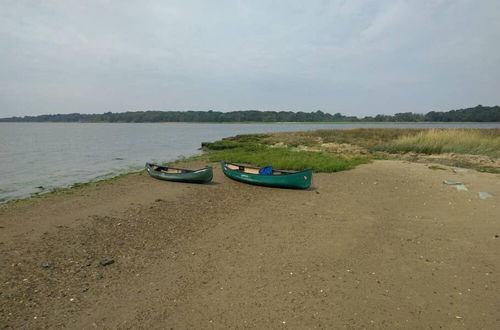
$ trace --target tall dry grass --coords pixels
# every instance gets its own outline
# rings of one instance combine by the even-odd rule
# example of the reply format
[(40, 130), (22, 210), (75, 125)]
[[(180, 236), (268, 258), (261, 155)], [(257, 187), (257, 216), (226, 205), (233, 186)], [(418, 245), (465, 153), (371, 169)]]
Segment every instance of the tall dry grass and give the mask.
[(408, 135), (414, 135), (424, 130), (422, 129), (401, 129), (379, 128), (359, 128), (355, 129), (337, 130), (339, 129), (322, 130), (295, 132), (287, 132), (268, 134), (268, 136), (262, 139), (263, 143), (271, 144), (281, 142), (288, 146), (296, 146), (300, 145), (313, 146), (322, 143), (346, 143), (362, 147), (371, 148), (375, 146), (384, 147), (390, 142), (400, 137)]
[(412, 135), (406, 135), (391, 142), (388, 148), (390, 151), (401, 152), (413, 152), (429, 154), (450, 153), (485, 155), (496, 158), (500, 158), (500, 130), (496, 129), (489, 130), (485, 129), (481, 130), (471, 129), (431, 129)]

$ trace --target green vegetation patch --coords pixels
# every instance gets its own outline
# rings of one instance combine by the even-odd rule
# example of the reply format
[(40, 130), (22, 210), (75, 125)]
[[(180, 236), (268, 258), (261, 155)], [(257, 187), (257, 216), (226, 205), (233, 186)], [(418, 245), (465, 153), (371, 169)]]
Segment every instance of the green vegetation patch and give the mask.
[(221, 150), (210, 153), (209, 157), (210, 161), (215, 161), (225, 160), (231, 162), (250, 164), (257, 166), (272, 166), (277, 169), (300, 170), (311, 168), (317, 172), (334, 172), (352, 169), (360, 164), (368, 163), (370, 161), (368, 157), (352, 156), (336, 156), (323, 152), (301, 151), (296, 151), (289, 148), (270, 148), (262, 145), (260, 148), (250, 150), (245, 148), (238, 148)]
[(259, 142), (260, 143), (264, 141), (272, 135), (268, 134), (243, 134), (241, 135), (236, 135), (236, 136), (223, 139), (225, 141), (233, 141), (241, 143), (255, 142)]
[(218, 140), (220, 141), (210, 142), (204, 142), (202, 143), (202, 147), (203, 149), (214, 150), (222, 150), (229, 149), (238, 148), (242, 147), (242, 144), (238, 142), (234, 141), (224, 140)]
[[(277, 169), (300, 170), (311, 168), (317, 172), (333, 172), (352, 169), (357, 165), (370, 162), (370, 158), (362, 156), (345, 155), (341, 155), (318, 151), (297, 150), (295, 146), (309, 144), (302, 139), (297, 139), (296, 144), (283, 144), (287, 138), (295, 133), (286, 133), (279, 135), (280, 139), (276, 139), (276, 134), (254, 134), (240, 135), (213, 142), (206, 142), (202, 144), (205, 149), (209, 151), (208, 156), (210, 161), (216, 162), (223, 160), (230, 162), (251, 164), (257, 166), (272, 166)], [(278, 148), (271, 147), (277, 143), (281, 143), (284, 147)], [(317, 138), (314, 137), (309, 139), (309, 143), (316, 142)]]
[(206, 150), (221, 150), (228, 149), (239, 148), (243, 147), (247, 149), (254, 149), (259, 148), (260, 145), (265, 143), (264, 140), (270, 136), (266, 134), (246, 134), (244, 135), (238, 135), (213, 142), (202, 142), (202, 148)]
[(238, 135), (213, 142), (202, 142), (201, 147), (205, 150), (221, 150), (239, 148), (244, 148), (250, 150), (255, 150), (261, 147), (262, 144), (264, 144), (264, 140), (270, 135), (264, 134), (245, 134), (243, 135)]

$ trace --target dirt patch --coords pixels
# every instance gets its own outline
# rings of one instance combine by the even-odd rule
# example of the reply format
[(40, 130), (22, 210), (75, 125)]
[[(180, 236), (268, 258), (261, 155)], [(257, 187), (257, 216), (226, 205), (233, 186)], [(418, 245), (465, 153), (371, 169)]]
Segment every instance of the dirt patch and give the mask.
[[(157, 181), (143, 174), (132, 175), (97, 187), (84, 187), (73, 193), (54, 196), (2, 208), (0, 215), (0, 250), (2, 257), (0, 296), (1, 327), (8, 328), (300, 328), (496, 328), (500, 327), (499, 238), (500, 179), (497, 175), (472, 171), (458, 174), (448, 170), (434, 171), (426, 165), (396, 161), (378, 161), (347, 172), (314, 175), (312, 189), (304, 191), (275, 189), (251, 186), (229, 180), (216, 168), (213, 185), (194, 185)], [(470, 189), (462, 193), (441, 183), (447, 179), (460, 180)], [(489, 191), (494, 197), (483, 201), (476, 196), (481, 191)]]

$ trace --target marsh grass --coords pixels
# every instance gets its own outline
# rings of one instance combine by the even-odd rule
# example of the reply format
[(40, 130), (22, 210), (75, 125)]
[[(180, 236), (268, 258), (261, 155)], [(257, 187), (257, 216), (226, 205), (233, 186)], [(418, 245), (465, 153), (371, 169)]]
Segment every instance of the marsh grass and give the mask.
[[(325, 130), (263, 134), (240, 135), (203, 145), (211, 161), (218, 161), (222, 159), (229, 161), (247, 163), (263, 166), (269, 165), (284, 169), (301, 169), (309, 167), (317, 171), (330, 172), (354, 168), (356, 165), (368, 162), (372, 159), (400, 159), (404, 153), (415, 152), (415, 161), (419, 161), (419, 155), (450, 153), (468, 155), (479, 155), (486, 156), (491, 159), (500, 158), (500, 129), (398, 129), (376, 128), (361, 128), (345, 130)], [(489, 164), (485, 164), (473, 158), (464, 159), (450, 156), (440, 159), (428, 159), (428, 161), (454, 166), (473, 168), (483, 171), (496, 173), (500, 171), (494, 160)], [(360, 147), (356, 148), (343, 147), (342, 144)], [(341, 146), (331, 146), (332, 142)]]
[[(343, 155), (335, 155), (330, 153), (324, 152), (297, 150), (296, 146), (303, 145), (310, 145), (317, 144), (317, 137), (309, 137), (305, 135), (290, 133), (285, 133), (276, 138), (276, 134), (259, 134), (239, 135), (213, 142), (206, 142), (202, 143), (202, 147), (208, 152), (208, 157), (210, 161), (216, 162), (223, 160), (230, 162), (251, 164), (257, 166), (273, 166), (274, 168), (292, 170), (301, 170), (310, 168), (317, 172), (334, 172), (351, 169), (360, 164), (368, 163), (370, 158), (361, 156)], [(282, 148), (273, 148), (272, 145), (279, 143), (284, 144)]]
[(478, 155), (484, 155), (495, 158), (500, 158), (500, 130), (484, 130), (462, 129), (448, 130), (440, 129), (430, 129), (416, 134), (403, 136), (389, 143), (386, 150), (392, 152), (414, 152), (428, 154), (455, 153)]
[(215, 161), (225, 160), (230, 162), (251, 164), (257, 166), (272, 166), (277, 169), (300, 170), (310, 168), (317, 172), (334, 172), (351, 169), (360, 164), (368, 163), (370, 161), (368, 157), (352, 156), (336, 156), (324, 152), (298, 151), (288, 148), (270, 148), (263, 145), (261, 148), (249, 150), (245, 148), (233, 148), (213, 152), (209, 154), (210, 161)]
[(276, 133), (263, 138), (263, 142), (270, 144), (281, 142), (289, 146), (305, 145), (306, 146), (322, 143), (345, 143), (367, 148), (379, 148), (398, 138), (406, 135), (410, 136), (415, 135), (423, 131), (423, 129), (394, 129), (362, 128), (357, 129), (339, 130), (323, 130), (296, 132)]
[(478, 155), (483, 155), (496, 158), (500, 158), (500, 129), (398, 129), (360, 128), (345, 130), (323, 130), (266, 134), (254, 134), (250, 138), (244, 135), (222, 140), (227, 146), (238, 147), (243, 143), (255, 143), (267, 145), (281, 144), (288, 147), (307, 146), (319, 146), (326, 143), (344, 143), (358, 146), (370, 151), (384, 151), (393, 153), (412, 152), (427, 154), (454, 153)]

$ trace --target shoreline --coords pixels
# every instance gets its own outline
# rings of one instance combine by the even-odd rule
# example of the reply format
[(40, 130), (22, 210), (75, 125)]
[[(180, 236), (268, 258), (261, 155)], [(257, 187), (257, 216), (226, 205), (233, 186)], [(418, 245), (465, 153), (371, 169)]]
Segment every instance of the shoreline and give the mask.
[[(113, 174), (108, 178), (106, 174), (104, 178), (96, 180), (92, 180), (85, 182), (78, 182), (66, 187), (58, 187), (45, 191), (38, 193), (34, 193), (28, 196), (0, 201), (0, 208), (5, 205), (11, 204), (15, 204), (28, 201), (31, 199), (44, 198), (56, 194), (64, 194), (71, 193), (75, 189), (79, 189), (83, 187), (94, 185), (98, 185), (106, 183), (110, 181), (117, 180), (130, 175), (139, 173), (146, 172), (144, 166), (140, 169), (132, 169), (129, 171), (117, 174), (113, 176)], [(201, 154), (187, 157), (182, 156), (172, 161), (164, 162), (160, 164), (172, 164), (193, 163), (199, 161), (205, 157), (206, 159), (206, 153)], [(97, 178), (102, 177), (102, 175), (97, 177)]]
[[(11, 198), (5, 197), (0, 200), (0, 206), (10, 203), (14, 203), (31, 198), (36, 198), (63, 191), (65, 191), (91, 184), (95, 184), (116, 178), (143, 170), (142, 166), (129, 165), (126, 169), (115, 171), (116, 173), (100, 174), (88, 181), (83, 181), (72, 183), (66, 186), (56, 187), (46, 190), (42, 187), (36, 187), (37, 189), (41, 188), (42, 190), (34, 192), (29, 195)], [(445, 152), (431, 153), (430, 154), (418, 152), (414, 153), (408, 151), (396, 157), (388, 154), (382, 157), (382, 159), (413, 159), (418, 162), (420, 157), (429, 162), (433, 159), (438, 163), (440, 162), (439, 158), (443, 155), (446, 158)], [(205, 149), (201, 154), (196, 153), (192, 156), (185, 157), (181, 156), (174, 160), (167, 163), (173, 163), (182, 162), (199, 159), (203, 159), (208, 160), (207, 153)], [(277, 135), (285, 133), (289, 135), (298, 134), (309, 132), (317, 132), (321, 130), (314, 130), (312, 131), (297, 131), (269, 133), (257, 133), (260, 134), (273, 134)], [(351, 152), (360, 153), (359, 147), (355, 142), (347, 141), (351, 146), (347, 152)], [(475, 154), (458, 153), (461, 157), (465, 159), (470, 156), (475, 158), (482, 157)], [(479, 169), (471, 164), (458, 164), (463, 161), (458, 160), (456, 166), (471, 167)], [(307, 145), (311, 141), (304, 140), (305, 145), (302, 150), (309, 150)], [(334, 149), (330, 150), (326, 149), (328, 152), (339, 153)], [(381, 156), (377, 155), (373, 159), (381, 159)], [(201, 146), (198, 150), (203, 149), (203, 142), (200, 142)], [(397, 128), (396, 130), (405, 130), (405, 128)], [(371, 153), (367, 150), (361, 154)], [(479, 163), (486, 161), (480, 159)], [(321, 151), (321, 148), (317, 148), (317, 151)], [(410, 133), (411, 129), (406, 128)], [(344, 153), (346, 150), (339, 150)], [(341, 144), (334, 145), (335, 146), (341, 146)], [(449, 156), (455, 157), (451, 153)], [(495, 163), (493, 158), (491, 163)], [(351, 137), (352, 140), (357, 137)], [(221, 141), (229, 138), (223, 138)], [(392, 153), (394, 156), (398, 153)], [(498, 161), (495, 166), (498, 167)], [(382, 132), (385, 128), (380, 129)], [(447, 165), (451, 165), (449, 161)], [(494, 171), (498, 172), (498, 168)], [(220, 142), (216, 141), (213, 144)]]
[(396, 125), (400, 124), (407, 125), (420, 125), (427, 124), (446, 125), (450, 124), (461, 125), (468, 125), (472, 124), (481, 125), (483, 124), (488, 125), (500, 125), (500, 122), (429, 122), (424, 121), (420, 122), (396, 122), (356, 121), (346, 121), (330, 122), (326, 121), (312, 122), (240, 122), (74, 122), (68, 121), (68, 122), (34, 121), (0, 121), (0, 123), (5, 123), (42, 124), (46, 123), (55, 124), (72, 124), (70, 123), (79, 124), (192, 124), (196, 125), (203, 124), (250, 124), (248, 125), (263, 124), (269, 125), (278, 124), (351, 124), (373, 124), (377, 125), (381, 124), (390, 125)]
[(25, 202), (27, 202), (31, 199), (45, 198), (53, 195), (62, 194), (67, 194), (72, 192), (73, 190), (92, 185), (97, 185), (105, 183), (110, 181), (119, 179), (126, 176), (144, 171), (143, 169), (119, 174), (111, 177), (102, 179), (95, 181), (79, 182), (66, 187), (59, 187), (37, 193), (34, 193), (28, 196), (0, 201), (0, 209), (5, 205), (15, 204)]

